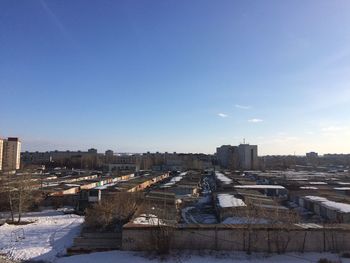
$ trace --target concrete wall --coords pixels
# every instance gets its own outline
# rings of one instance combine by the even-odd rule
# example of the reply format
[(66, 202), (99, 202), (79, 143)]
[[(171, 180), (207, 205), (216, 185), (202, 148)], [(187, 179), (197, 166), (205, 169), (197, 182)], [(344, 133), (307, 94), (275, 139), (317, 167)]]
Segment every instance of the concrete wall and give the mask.
[[(193, 226), (189, 225), (184, 227), (173, 227), (169, 232), (170, 238), (163, 238), (162, 242), (169, 241), (171, 249), (191, 249), (226, 250), (268, 252), (312, 252), (335, 251), (343, 251), (350, 250), (350, 228), (341, 226), (337, 227), (313, 228), (307, 229), (295, 226), (291, 227), (261, 226), (249, 226), (245, 225), (237, 226), (228, 225), (208, 226)], [(123, 229), (122, 248), (125, 250), (154, 250), (157, 243), (158, 232), (157, 227), (128, 224)]]

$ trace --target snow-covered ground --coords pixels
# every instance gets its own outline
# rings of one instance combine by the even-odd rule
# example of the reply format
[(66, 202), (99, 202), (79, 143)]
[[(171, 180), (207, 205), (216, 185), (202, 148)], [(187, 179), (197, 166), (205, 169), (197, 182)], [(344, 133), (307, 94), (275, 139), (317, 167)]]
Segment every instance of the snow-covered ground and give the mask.
[[(318, 253), (311, 253), (301, 254), (291, 253), (283, 255), (276, 255), (254, 254), (249, 256), (243, 252), (184, 251), (178, 252), (173, 252), (168, 256), (162, 258), (149, 254), (141, 252), (117, 251), (95, 253), (66, 257), (57, 257), (63, 255), (66, 248), (70, 246), (74, 237), (78, 234), (83, 221), (82, 217), (75, 215), (68, 215), (58, 211), (51, 210), (35, 213), (28, 213), (24, 218), (25, 221), (33, 221), (34, 223), (22, 226), (4, 225), (0, 227), (0, 253), (8, 257), (13, 260), (27, 260), (62, 263), (94, 263), (98, 262), (109, 263), (117, 263), (166, 262), (199, 263), (213, 262), (224, 263), (241, 262), (245, 263), (296, 262), (316, 262), (321, 258), (326, 258), (330, 260), (339, 261), (339, 255), (327, 253), (322, 254)], [(341, 263), (350, 263), (350, 259), (341, 258)]]
[[(335, 262), (340, 262), (338, 254), (322, 253), (310, 253), (300, 254), (292, 253), (281, 255), (272, 255), (258, 254), (248, 255), (242, 252), (224, 252), (202, 251), (201, 252), (187, 251), (175, 252), (168, 256), (161, 258), (155, 256), (151, 256), (140, 252), (116, 251), (95, 253), (85, 255), (81, 255), (61, 258), (56, 262), (61, 263), (94, 263), (98, 262), (109, 263), (116, 263), (114, 262), (123, 263), (137, 263), (150, 262), (154, 263), (158, 262), (204, 263), (210, 262), (225, 263), (273, 263), (282, 262), (293, 263), (318, 262), (319, 259), (326, 258)], [(341, 263), (349, 263), (350, 259), (341, 258)]]
[(66, 248), (72, 246), (73, 238), (79, 234), (81, 225), (84, 221), (83, 217), (71, 214), (65, 214), (61, 211), (49, 210), (41, 212), (28, 213), (23, 217), (23, 221), (30, 221), (35, 223), (17, 226), (5, 224), (0, 227), (0, 253), (13, 260), (40, 260), (52, 262), (59, 256), (65, 254)]

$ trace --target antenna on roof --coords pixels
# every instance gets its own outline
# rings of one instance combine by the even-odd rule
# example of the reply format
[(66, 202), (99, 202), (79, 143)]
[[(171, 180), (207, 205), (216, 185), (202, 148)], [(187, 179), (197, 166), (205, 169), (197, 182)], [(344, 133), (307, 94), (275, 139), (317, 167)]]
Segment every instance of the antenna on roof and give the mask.
[(245, 144), (245, 138), (243, 138), (243, 144)]

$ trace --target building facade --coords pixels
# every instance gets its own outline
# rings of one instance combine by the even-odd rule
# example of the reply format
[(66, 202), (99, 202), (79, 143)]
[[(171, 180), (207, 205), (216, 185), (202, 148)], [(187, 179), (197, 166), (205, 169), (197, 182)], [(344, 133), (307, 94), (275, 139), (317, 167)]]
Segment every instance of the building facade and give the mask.
[(257, 170), (259, 165), (258, 160), (258, 149), (257, 145), (241, 144), (238, 146), (224, 145), (217, 148), (216, 153), (218, 163), (222, 168), (235, 170), (233, 169), (248, 170)]
[(258, 149), (257, 145), (241, 144), (238, 146), (239, 164), (239, 169), (246, 170), (254, 170), (258, 168)]
[(310, 153), (306, 153), (306, 159), (309, 165), (310, 164), (314, 166), (318, 165), (318, 157), (319, 157), (317, 152), (308, 152)]
[(3, 157), (2, 159), (3, 153), (3, 141), (0, 137), (0, 172), (2, 169), (2, 161)]
[(238, 169), (238, 148), (237, 146), (225, 145), (221, 145), (223, 146), (217, 148), (216, 151), (216, 152), (218, 163), (222, 168), (229, 169)]
[(2, 162), (2, 169), (5, 171), (11, 171), (20, 169), (21, 146), (21, 142), (18, 138), (10, 137), (8, 139), (3, 141)]

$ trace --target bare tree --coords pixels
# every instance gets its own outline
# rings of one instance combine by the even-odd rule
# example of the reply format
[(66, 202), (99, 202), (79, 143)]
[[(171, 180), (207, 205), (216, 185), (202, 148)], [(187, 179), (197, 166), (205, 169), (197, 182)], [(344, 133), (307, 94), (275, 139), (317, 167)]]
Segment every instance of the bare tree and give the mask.
[(295, 232), (293, 235), (294, 224), (300, 222), (300, 220), (298, 214), (294, 211), (290, 210), (286, 211), (281, 211), (276, 208), (275, 210), (275, 214), (273, 217), (276, 221), (277, 224), (280, 224), (278, 228), (274, 230), (272, 236), (269, 241), (273, 244), (276, 249), (277, 254), (278, 253), (285, 253), (287, 249), (290, 242), (295, 234)]
[[(24, 174), (12, 175), (8, 175), (5, 180), (3, 186), (3, 190), (7, 199), (9, 211), (10, 209), (11, 221), (14, 223), (16, 220), (19, 224), (21, 221), (23, 212), (30, 208), (32, 204), (32, 193), (34, 186), (33, 182), (30, 175), (23, 173)], [(17, 220), (16, 218), (17, 215)]]
[(113, 195), (113, 196), (106, 198), (95, 204), (90, 208), (86, 210), (85, 220), (86, 226), (97, 229), (104, 230), (117, 226), (121, 226), (129, 221), (140, 207), (143, 202), (143, 197), (142, 193), (135, 193), (121, 192)]
[[(253, 225), (258, 223), (261, 220), (262, 214), (259, 208), (254, 206), (251, 200), (247, 199), (249, 200), (244, 201), (246, 202), (246, 206), (242, 213), (241, 214), (244, 218), (246, 226), (247, 226), (246, 230), (244, 232), (244, 246), (247, 253), (248, 254), (249, 254), (256, 249), (257, 234), (253, 229)], [(246, 242), (247, 239), (247, 244)]]
[[(294, 228), (294, 224), (300, 221), (298, 215), (294, 211), (281, 209), (276, 204), (275, 208), (269, 206), (265, 206), (263, 203), (256, 200), (254, 202), (248, 198), (246, 201), (245, 199), (246, 206), (244, 209), (236, 210), (236, 215), (242, 217), (246, 226), (246, 227), (243, 233), (244, 237), (244, 244), (243, 242), (244, 250), (249, 254), (259, 248), (259, 236), (264, 238), (267, 241), (268, 251), (271, 252), (275, 251), (279, 253), (284, 253), (287, 249), (290, 242), (293, 237), (294, 233), (292, 230)], [(272, 224), (278, 227), (270, 231), (271, 224)], [(254, 231), (254, 226), (258, 226), (260, 231)]]
[(175, 209), (175, 204), (167, 204), (165, 197), (163, 202), (148, 202), (146, 206), (144, 206), (144, 211), (149, 215), (155, 217), (155, 219), (152, 224), (153, 225), (151, 233), (151, 239), (149, 243), (151, 251), (153, 250), (160, 255), (165, 255), (170, 252), (171, 244), (175, 231), (176, 223), (177, 223), (176, 219), (176, 215), (172, 212), (173, 208)]
[(175, 226), (173, 225), (166, 225), (158, 224), (152, 228), (151, 235), (150, 246), (152, 246), (151, 248), (159, 254), (161, 255), (168, 254), (170, 250), (171, 246), (171, 241), (173, 237), (175, 230)]

